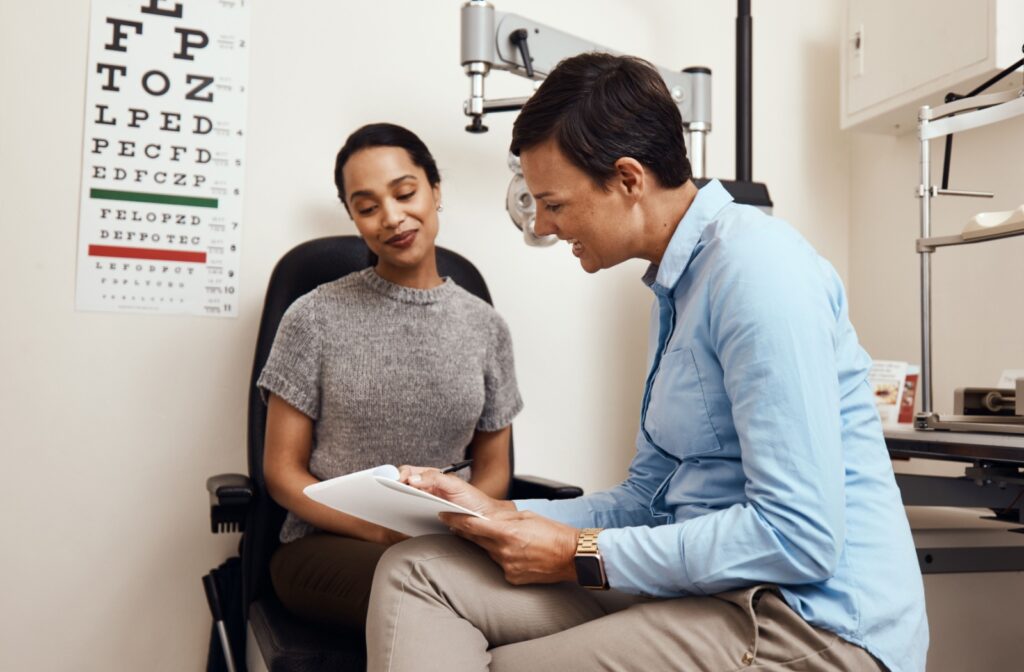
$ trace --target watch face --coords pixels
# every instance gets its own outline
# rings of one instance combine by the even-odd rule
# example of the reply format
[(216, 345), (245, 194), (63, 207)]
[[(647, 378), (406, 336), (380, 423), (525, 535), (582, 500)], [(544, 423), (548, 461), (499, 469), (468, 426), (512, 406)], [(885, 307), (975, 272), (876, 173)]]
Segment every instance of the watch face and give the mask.
[(586, 587), (593, 587), (598, 588), (603, 587), (605, 583), (600, 560), (597, 556), (581, 555), (576, 555), (574, 561), (579, 585)]

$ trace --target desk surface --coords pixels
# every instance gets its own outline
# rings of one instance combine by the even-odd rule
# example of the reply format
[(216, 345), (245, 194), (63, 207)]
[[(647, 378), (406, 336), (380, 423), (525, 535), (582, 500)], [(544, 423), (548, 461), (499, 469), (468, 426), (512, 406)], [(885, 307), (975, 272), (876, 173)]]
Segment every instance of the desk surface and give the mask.
[(985, 433), (971, 433), (942, 430), (917, 430), (910, 426), (890, 427), (884, 427), (884, 434), (890, 454), (895, 457), (910, 457), (971, 462), (980, 460), (1024, 464), (1024, 435), (1012, 435)]

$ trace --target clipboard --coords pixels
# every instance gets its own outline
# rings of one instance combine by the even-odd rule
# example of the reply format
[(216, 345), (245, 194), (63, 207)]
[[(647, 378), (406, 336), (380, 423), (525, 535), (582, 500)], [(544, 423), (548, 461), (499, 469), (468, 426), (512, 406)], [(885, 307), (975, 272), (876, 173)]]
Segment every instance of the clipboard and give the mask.
[(410, 536), (419, 536), (427, 534), (450, 534), (449, 529), (438, 519), (437, 514), (443, 512), (458, 513), (483, 518), (480, 514), (431, 494), (424, 492), (398, 481), (399, 471), (394, 465), (383, 465), (345, 475), (309, 485), (302, 491), (306, 496), (331, 508)]

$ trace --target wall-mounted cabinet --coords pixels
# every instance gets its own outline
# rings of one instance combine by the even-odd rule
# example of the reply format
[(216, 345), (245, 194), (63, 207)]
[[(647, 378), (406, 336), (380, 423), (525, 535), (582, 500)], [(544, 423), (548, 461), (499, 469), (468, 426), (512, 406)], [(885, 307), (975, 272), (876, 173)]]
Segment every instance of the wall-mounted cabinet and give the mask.
[[(841, 51), (841, 128), (884, 133), (901, 133), (916, 128), (918, 108), (923, 104), (940, 105), (948, 91), (965, 93), (1024, 56), (1024, 0), (847, 0)], [(1021, 86), (1020, 75), (1001, 81), (992, 91)]]

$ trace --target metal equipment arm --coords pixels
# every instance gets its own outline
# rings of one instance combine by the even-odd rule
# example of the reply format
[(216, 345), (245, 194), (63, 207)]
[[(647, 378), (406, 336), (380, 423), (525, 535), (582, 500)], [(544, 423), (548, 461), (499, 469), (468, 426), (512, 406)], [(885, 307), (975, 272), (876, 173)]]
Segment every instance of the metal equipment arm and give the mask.
[[(470, 95), (464, 105), (464, 113), (472, 119), (466, 131), (481, 133), (489, 130), (483, 123), (484, 115), (491, 112), (520, 110), (529, 97), (486, 100), (484, 80), (492, 70), (501, 70), (535, 81), (543, 80), (562, 59), (592, 51), (618, 53), (609, 48), (516, 14), (498, 11), (487, 0), (470, 0), (461, 9), (461, 62), (470, 81)], [(711, 129), (711, 70), (702, 67), (690, 68), (680, 72), (656, 66), (681, 112), (694, 178), (705, 177), (705, 136)]]

